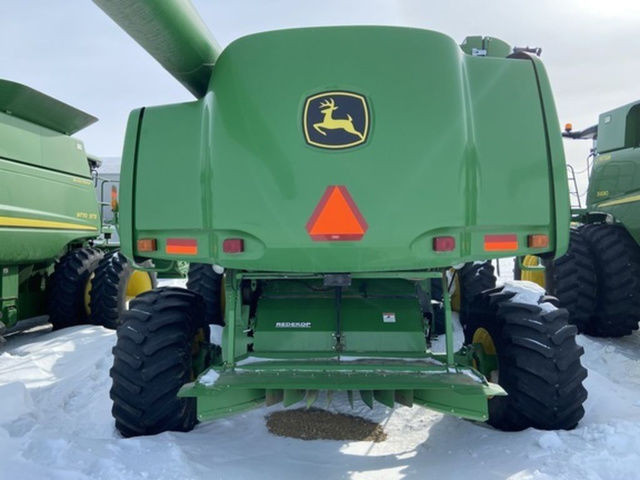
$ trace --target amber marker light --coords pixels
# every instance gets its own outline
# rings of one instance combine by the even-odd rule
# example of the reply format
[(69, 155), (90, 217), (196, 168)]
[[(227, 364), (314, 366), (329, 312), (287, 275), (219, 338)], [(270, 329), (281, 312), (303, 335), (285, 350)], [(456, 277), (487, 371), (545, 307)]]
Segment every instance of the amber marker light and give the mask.
[(137, 239), (137, 252), (152, 252), (157, 250), (157, 243), (156, 239), (152, 238)]
[(548, 235), (544, 234), (532, 234), (528, 236), (528, 248), (545, 248), (549, 246), (549, 239)]

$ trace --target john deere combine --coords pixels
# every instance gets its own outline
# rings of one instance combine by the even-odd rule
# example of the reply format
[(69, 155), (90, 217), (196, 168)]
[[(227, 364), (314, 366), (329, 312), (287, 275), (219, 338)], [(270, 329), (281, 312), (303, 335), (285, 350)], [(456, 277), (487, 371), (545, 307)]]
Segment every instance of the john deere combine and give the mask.
[[(586, 200), (586, 207), (573, 209), (570, 247), (567, 254), (554, 261), (550, 258), (539, 259), (529, 256), (523, 262), (535, 268), (523, 272), (523, 277), (547, 286), (548, 290), (558, 297), (563, 307), (569, 310), (571, 320), (580, 330), (592, 335), (617, 337), (630, 334), (637, 329), (640, 316), (640, 102), (635, 102), (601, 114), (598, 124), (581, 131), (573, 131), (569, 125), (563, 134), (567, 138), (593, 140), (593, 146), (589, 158), (593, 160)], [(542, 266), (541, 270), (535, 270), (536, 266)]]
[[(85, 154), (83, 143), (69, 136), (96, 121), (94, 117), (28, 87), (8, 80), (0, 81), (0, 335), (26, 329), (48, 319), (57, 328), (89, 322), (90, 304), (89, 300), (92, 275), (100, 262), (110, 262), (116, 245), (97, 246), (101, 232), (101, 217), (94, 187), (94, 175), (100, 161)], [(104, 316), (107, 306), (100, 291), (92, 295), (94, 313)], [(120, 292), (123, 296), (127, 288), (121, 288)]]
[[(140, 295), (123, 316), (114, 353), (111, 396), (117, 429), (126, 436), (192, 429), (196, 421), (217, 418), (264, 404), (315, 403), (319, 391), (356, 393), (370, 407), (375, 400), (387, 406), (416, 404), (461, 417), (484, 421), (504, 430), (573, 428), (583, 415), (585, 372), (566, 311), (557, 309), (543, 291), (521, 290), (517, 284), (484, 292), (466, 303), (464, 347), (454, 349), (448, 288), (443, 288), (446, 350), (431, 352), (432, 305), (431, 279), (442, 281), (449, 266), (492, 258), (541, 253), (564, 254), (569, 238), (566, 176), (561, 138), (548, 79), (540, 59), (525, 52), (510, 54), (512, 48), (500, 40), (471, 37), (461, 47), (448, 37), (432, 31), (390, 27), (339, 27), (284, 30), (246, 36), (220, 50), (189, 1), (169, 0), (161, 2), (94, 0), (197, 98), (193, 102), (135, 109), (129, 117), (122, 163), (120, 229), (123, 253), (138, 264), (150, 261), (157, 270), (178, 259), (200, 264), (200, 293), (178, 288), (160, 288)], [(219, 343), (210, 342), (209, 327), (218, 320), (225, 325)], [(530, 191), (542, 192), (539, 203), (531, 204)]]

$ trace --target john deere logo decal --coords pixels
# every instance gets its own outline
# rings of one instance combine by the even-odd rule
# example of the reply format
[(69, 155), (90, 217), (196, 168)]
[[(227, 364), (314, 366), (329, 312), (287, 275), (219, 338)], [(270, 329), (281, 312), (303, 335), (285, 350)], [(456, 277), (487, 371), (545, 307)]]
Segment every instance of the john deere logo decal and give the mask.
[(367, 103), (365, 97), (356, 93), (340, 91), (332, 91), (313, 95), (306, 99), (303, 115), (303, 126), (305, 138), (308, 144), (321, 148), (340, 149), (356, 146), (365, 142), (369, 131), (369, 115)]

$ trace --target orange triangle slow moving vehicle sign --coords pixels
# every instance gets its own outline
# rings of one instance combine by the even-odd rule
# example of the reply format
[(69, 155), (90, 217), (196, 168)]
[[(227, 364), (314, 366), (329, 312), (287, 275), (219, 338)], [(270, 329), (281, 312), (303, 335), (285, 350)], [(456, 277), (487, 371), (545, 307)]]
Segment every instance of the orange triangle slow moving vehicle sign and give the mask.
[(345, 186), (334, 186), (328, 186), (306, 225), (307, 230), (313, 241), (359, 241), (363, 236), (369, 227)]

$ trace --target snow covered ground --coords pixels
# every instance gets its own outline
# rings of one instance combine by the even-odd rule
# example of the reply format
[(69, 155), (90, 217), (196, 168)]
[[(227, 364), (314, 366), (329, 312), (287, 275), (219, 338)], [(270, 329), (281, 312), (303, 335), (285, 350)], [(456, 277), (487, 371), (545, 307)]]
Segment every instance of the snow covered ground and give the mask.
[[(545, 432), (533, 430), (507, 434), (479, 424), (452, 418), (419, 407), (390, 410), (379, 405), (372, 411), (358, 402), (354, 413), (379, 421), (389, 436), (383, 443), (297, 440), (273, 436), (265, 429), (265, 414), (279, 407), (264, 408), (237, 416), (200, 425), (191, 433), (166, 433), (152, 437), (124, 439), (115, 431), (110, 413), (109, 376), (114, 333), (99, 327), (77, 327), (55, 332), (40, 332), (11, 338), (0, 354), (0, 478), (23, 479), (251, 479), (405, 479), (418, 478), (601, 479), (640, 478), (640, 334), (617, 340), (601, 340), (580, 336), (579, 341), (587, 351), (582, 360), (589, 370), (587, 412), (578, 429), (570, 432)], [(346, 397), (335, 397), (332, 409), (351, 413)]]

